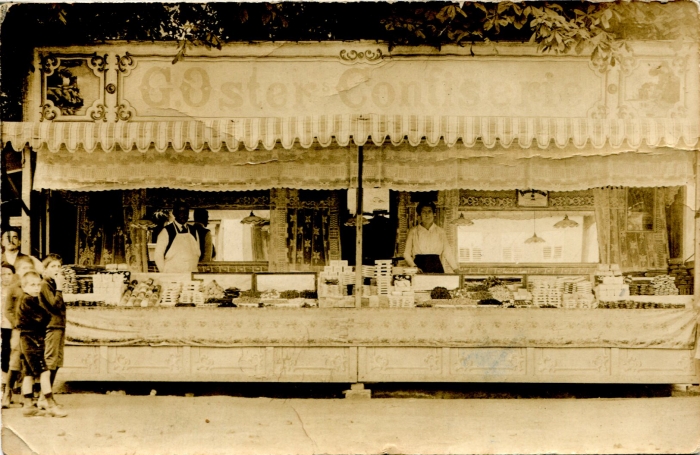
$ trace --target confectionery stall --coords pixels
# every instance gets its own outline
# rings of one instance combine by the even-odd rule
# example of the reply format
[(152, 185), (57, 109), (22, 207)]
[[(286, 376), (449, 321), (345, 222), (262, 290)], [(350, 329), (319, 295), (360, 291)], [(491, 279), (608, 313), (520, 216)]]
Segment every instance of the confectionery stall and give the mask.
[[(636, 53), (615, 68), (597, 68), (588, 56), (551, 56), (527, 44), (495, 44), (433, 49), (395, 47), (366, 42), (227, 45), (222, 51), (197, 49), (173, 66), (169, 49), (158, 44), (128, 43), (37, 49), (26, 96), (25, 121), (2, 124), (2, 141), (24, 157), (23, 192), (36, 217), (22, 216), (23, 250), (63, 255), (68, 321), (64, 380), (105, 381), (478, 382), (698, 383), (700, 379), (696, 270), (698, 218), (698, 44), (689, 42), (672, 48), (660, 42), (632, 43)], [(176, 202), (185, 202), (196, 215), (205, 209), (215, 254), (190, 273), (159, 273), (155, 263), (157, 241)], [(403, 258), (410, 229), (418, 224), (417, 205), (435, 203), (435, 223), (443, 229), (456, 267), (443, 274), (422, 273)], [(81, 103), (66, 103), (71, 92)]]

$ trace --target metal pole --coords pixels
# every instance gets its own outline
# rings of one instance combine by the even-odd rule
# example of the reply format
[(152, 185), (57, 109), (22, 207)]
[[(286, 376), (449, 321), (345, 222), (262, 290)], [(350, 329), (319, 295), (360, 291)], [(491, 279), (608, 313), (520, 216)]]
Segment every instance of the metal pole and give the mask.
[(20, 251), (24, 254), (31, 254), (31, 221), (29, 213), (31, 209), (32, 172), (31, 165), (31, 150), (29, 146), (25, 146), (22, 153), (22, 183), (21, 196), (24, 209), (21, 216), (21, 246)]
[(363, 146), (358, 146), (358, 170), (356, 199), (356, 244), (355, 267), (355, 307), (360, 309), (363, 285), (362, 268), (362, 256), (363, 240), (362, 236), (363, 230), (362, 218), (363, 210), (363, 190), (362, 186), (363, 176)]

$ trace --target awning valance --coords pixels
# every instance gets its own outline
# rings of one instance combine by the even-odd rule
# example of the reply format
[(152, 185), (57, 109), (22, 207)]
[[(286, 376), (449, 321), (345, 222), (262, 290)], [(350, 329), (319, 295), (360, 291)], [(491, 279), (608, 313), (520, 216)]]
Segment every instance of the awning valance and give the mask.
[[(533, 156), (529, 151), (475, 150), (458, 147), (370, 146), (364, 149), (363, 184), (367, 187), (381, 187), (404, 191), (423, 191), (452, 189), (503, 190), (522, 188), (540, 188), (555, 191), (568, 191), (607, 186), (632, 186), (641, 187), (685, 185), (694, 180), (695, 152), (675, 150), (636, 151), (602, 155), (568, 153), (565, 157), (553, 157), (549, 150)], [(357, 180), (357, 152), (353, 148), (334, 146), (325, 149), (316, 144), (309, 148), (262, 150), (225, 153), (166, 150), (162, 153), (152, 148), (146, 152), (106, 153), (69, 152), (65, 149), (54, 154), (39, 149), (34, 180), (34, 189), (58, 189), (84, 191), (150, 188), (164, 188), (209, 191), (263, 190), (273, 188), (322, 189), (343, 189), (355, 187)]]
[(64, 149), (73, 152), (79, 150), (92, 151), (136, 150), (144, 152), (152, 148), (160, 152), (170, 149), (180, 152), (187, 150), (236, 151), (244, 148), (248, 150), (299, 147), (308, 148), (315, 144), (323, 147), (390, 143), (395, 146), (407, 142), (414, 147), (420, 144), (474, 147), (477, 143), (487, 147), (547, 148), (553, 146), (564, 148), (572, 145), (577, 148), (670, 147), (689, 150), (697, 146), (700, 133), (698, 122), (680, 118), (657, 119), (653, 118), (612, 119), (522, 117), (336, 115), (326, 116), (169, 121), (151, 122), (3, 122), (2, 127), (2, 142), (11, 143), (15, 150), (20, 150), (27, 144), (35, 150), (42, 148), (54, 152)]

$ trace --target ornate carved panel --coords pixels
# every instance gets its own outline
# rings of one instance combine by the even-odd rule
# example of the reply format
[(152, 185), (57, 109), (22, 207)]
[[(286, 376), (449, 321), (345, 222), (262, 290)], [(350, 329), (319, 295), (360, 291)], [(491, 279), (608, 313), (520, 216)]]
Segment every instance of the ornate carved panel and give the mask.
[(40, 56), (41, 85), (41, 120), (56, 121), (74, 121), (78, 120), (91, 121), (107, 121), (107, 107), (105, 81), (105, 73), (109, 67), (107, 54), (95, 54), (89, 55), (61, 55), (47, 54)]
[(358, 371), (364, 380), (383, 380), (387, 378), (407, 381), (430, 378), (437, 381), (442, 375), (442, 365), (443, 361), (441, 348), (413, 348), (409, 347), (395, 348), (391, 347), (383, 348), (368, 347), (365, 351), (364, 362), (359, 365)]
[(308, 378), (330, 379), (340, 377), (348, 377), (351, 371), (349, 352), (348, 348), (337, 348), (325, 347), (313, 348), (291, 347), (275, 347), (273, 353), (273, 373), (275, 377), (284, 378), (284, 377), (295, 378), (303, 377)]
[(110, 347), (108, 353), (108, 372), (118, 373), (127, 375), (132, 373), (139, 374), (143, 373), (150, 374), (176, 374), (181, 373), (184, 369), (183, 347), (163, 347), (135, 346), (133, 347)]
[[(514, 191), (490, 191), (460, 190), (459, 195), (459, 205), (461, 210), (532, 210), (527, 207), (518, 207), (516, 195)], [(554, 210), (571, 209), (593, 209), (594, 205), (594, 196), (592, 191), (549, 192), (548, 207)]]
[(450, 373), (458, 375), (526, 375), (526, 348), (520, 348), (502, 349), (500, 348), (450, 348)]
[(71, 374), (96, 374), (100, 373), (100, 359), (99, 346), (74, 346), (65, 350), (64, 361), (64, 365), (61, 371)]
[(270, 191), (217, 192), (206, 192), (164, 189), (148, 189), (146, 192), (146, 205), (160, 209), (172, 207), (173, 203), (177, 200), (182, 200), (188, 203), (192, 207), (230, 209), (267, 209), (271, 206)]
[(542, 375), (552, 376), (561, 375), (584, 375), (609, 376), (610, 372), (611, 358), (610, 349), (606, 348), (569, 348), (565, 349), (549, 348), (539, 348), (535, 350), (535, 375)]
[(243, 375), (251, 377), (251, 379), (265, 377), (265, 347), (245, 347), (232, 349), (193, 347), (191, 351), (191, 373), (195, 375), (218, 375), (222, 374), (233, 375)]
[(643, 375), (652, 375), (667, 376), (671, 374), (679, 374), (692, 375), (696, 374), (695, 359), (693, 358), (692, 351), (686, 350), (656, 350), (620, 349), (619, 356), (619, 372), (624, 375), (638, 374)]

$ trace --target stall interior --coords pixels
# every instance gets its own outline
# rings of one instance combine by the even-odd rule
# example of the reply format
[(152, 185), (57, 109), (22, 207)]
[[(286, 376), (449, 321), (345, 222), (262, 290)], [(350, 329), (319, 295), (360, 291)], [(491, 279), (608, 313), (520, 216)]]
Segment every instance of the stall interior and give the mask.
[[(354, 254), (354, 216), (348, 208), (354, 206), (346, 191), (309, 191), (284, 189), (244, 192), (201, 192), (158, 189), (150, 190), (90, 192), (50, 192), (50, 221), (61, 219), (57, 213), (75, 213), (77, 231), (69, 233), (70, 222), (48, 222), (46, 248), (63, 253), (68, 259), (72, 248), (76, 265), (66, 266), (67, 300), (74, 305), (161, 306), (297, 306), (356, 307), (353, 295), (361, 293), (362, 306), (377, 307), (481, 306), (559, 308), (669, 308), (692, 307), (693, 278), (693, 215), (686, 206), (686, 187), (632, 188), (608, 187), (581, 191), (559, 192), (540, 190), (492, 191), (456, 190), (425, 192), (368, 191), (363, 236), (362, 290), (356, 289)], [(176, 200), (186, 201), (192, 209), (207, 209), (216, 252), (211, 262), (201, 263), (197, 274), (172, 276), (161, 275), (149, 257), (149, 248), (168, 219), (168, 211)], [(451, 275), (420, 274), (402, 258), (409, 229), (420, 221), (415, 208), (426, 200), (436, 204), (436, 224), (442, 227), (460, 265)]]

